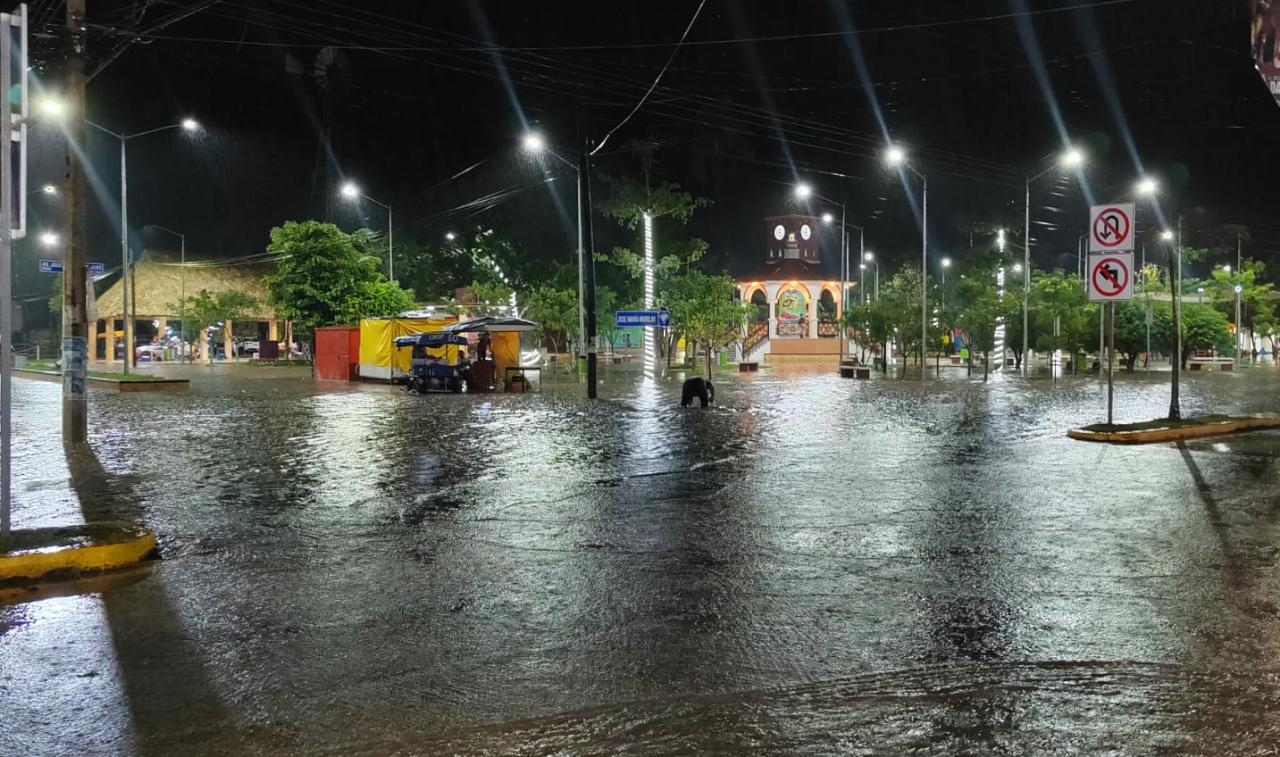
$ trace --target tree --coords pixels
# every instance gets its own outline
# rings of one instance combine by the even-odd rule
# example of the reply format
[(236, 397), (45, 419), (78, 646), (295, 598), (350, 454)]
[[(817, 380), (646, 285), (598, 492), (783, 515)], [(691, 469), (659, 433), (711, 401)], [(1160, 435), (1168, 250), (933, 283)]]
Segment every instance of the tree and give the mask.
[(1229, 320), (1234, 320), (1235, 305), (1237, 294), (1235, 290), (1238, 285), (1242, 319), (1240, 327), (1250, 332), (1251, 347), (1255, 347), (1252, 334), (1259, 331), (1259, 322), (1270, 332), (1274, 327), (1274, 304), (1271, 299), (1273, 284), (1261, 282), (1266, 265), (1260, 261), (1246, 260), (1239, 269), (1214, 268), (1211, 278), (1204, 285), (1206, 293)]
[[(396, 271), (398, 281), (414, 291), (419, 298), (428, 302), (446, 302), (454, 297), (456, 289), (476, 280), (487, 281), (493, 278), (492, 265), (497, 262), (510, 276), (520, 267), (523, 257), (512, 242), (500, 236), (490, 228), (472, 234), (462, 235), (435, 245), (426, 245), (411, 240), (402, 242), (397, 239), (396, 252)], [(576, 283), (576, 265), (573, 278)]]
[[(240, 319), (257, 306), (258, 300), (238, 290), (230, 290), (214, 294), (203, 288), (196, 295), (188, 296), (185, 302), (173, 309), (184, 312), (186, 320), (195, 328), (193, 334), (207, 335), (209, 327)], [(202, 338), (195, 342), (204, 350), (206, 361), (212, 361), (212, 351), (207, 349), (206, 340)]]
[(981, 351), (984, 357), (984, 382), (989, 374), (990, 351), (994, 349), (996, 329), (1002, 320), (1007, 321), (1021, 317), (1021, 297), (1000, 294), (994, 271), (980, 270), (976, 274), (959, 280), (956, 293), (959, 300), (954, 323), (967, 335), (973, 349)]
[[(1181, 306), (1181, 317), (1182, 353), (1178, 358), (1185, 369), (1189, 357), (1196, 350), (1230, 351), (1231, 347), (1231, 337), (1225, 315), (1211, 305), (1203, 303), (1183, 302)], [(1169, 303), (1157, 302), (1153, 304), (1153, 319), (1152, 334), (1153, 344), (1158, 344), (1160, 349), (1172, 354), (1172, 312)]]
[[(1098, 322), (1098, 307), (1088, 301), (1082, 281), (1077, 275), (1057, 270), (1033, 279), (1030, 301), (1030, 312), (1032, 323), (1032, 343), (1037, 350), (1048, 351), (1061, 350), (1073, 356), (1073, 368), (1076, 362), (1075, 357), (1090, 343)], [(1057, 325), (1057, 336), (1055, 336), (1055, 321)]]
[(467, 297), (462, 301), (451, 299), (448, 310), (455, 315), (473, 317), (498, 315), (506, 312), (510, 306), (513, 290), (509, 285), (496, 281), (476, 281), (465, 287)]
[(362, 253), (359, 248), (368, 244), (367, 235), (355, 236), (346, 234), (332, 224), (315, 221), (291, 222), (272, 229), (267, 250), (278, 257), (277, 271), (263, 278), (269, 292), (268, 301), (280, 315), (292, 320), (300, 333), (309, 334), (318, 326), (357, 322), (360, 318), (391, 315), (412, 305), (413, 293), (389, 282), (378, 271), (378, 258)]
[(707, 360), (707, 377), (711, 379), (713, 351), (737, 341), (749, 316), (750, 307), (734, 299), (735, 286), (731, 277), (720, 275), (707, 275), (695, 270), (678, 277), (678, 284), (669, 290), (665, 304), (671, 313), (673, 325), (677, 326), (687, 340), (706, 348)]
[(559, 353), (558, 335), (564, 335), (569, 342), (576, 340), (579, 326), (578, 315), (577, 292), (571, 289), (544, 285), (529, 293), (525, 298), (524, 309), (525, 316), (539, 324), (542, 338), (550, 340), (554, 352)]
[[(884, 342), (897, 342), (900, 353), (904, 356), (903, 377), (906, 373), (905, 356), (916, 351), (920, 356), (920, 365), (923, 372), (923, 346), (920, 342), (921, 330), (921, 286), (919, 269), (906, 265), (887, 281), (882, 283), (880, 297), (871, 304), (872, 320), (877, 321), (885, 334)], [(887, 361), (884, 369), (887, 374)]]

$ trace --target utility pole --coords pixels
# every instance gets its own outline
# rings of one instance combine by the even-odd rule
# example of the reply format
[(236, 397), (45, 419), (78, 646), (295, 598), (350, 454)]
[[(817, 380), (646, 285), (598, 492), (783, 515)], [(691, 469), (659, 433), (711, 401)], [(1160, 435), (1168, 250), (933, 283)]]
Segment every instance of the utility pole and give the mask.
[(1180, 420), (1180, 374), (1182, 351), (1180, 302), (1181, 296), (1181, 249), (1182, 217), (1179, 213), (1177, 233), (1175, 241), (1176, 247), (1173, 257), (1173, 280), (1171, 288), (1172, 296), (1173, 343), (1171, 392), (1169, 420)]
[(85, 198), (86, 181), (84, 167), (72, 147), (83, 144), (85, 104), (85, 63), (87, 40), (85, 21), (85, 0), (67, 0), (66, 20), (68, 45), (67, 56), (67, 96), (70, 114), (66, 124), (67, 154), (67, 170), (64, 208), (66, 213), (66, 245), (64, 253), (62, 366), (63, 372), (62, 409), (64, 444), (84, 444), (87, 440), (87, 363), (89, 356), (87, 341), (86, 272), (85, 256), (86, 228)]
[(587, 363), (587, 398), (597, 399), (597, 333), (596, 286), (593, 254), (593, 239), (591, 205), (590, 168), (590, 148), (584, 125), (582, 139), (582, 151), (580, 156), (579, 171), (581, 186), (580, 212), (582, 221), (580, 234), (582, 254), (585, 258), (584, 273), (586, 335)]

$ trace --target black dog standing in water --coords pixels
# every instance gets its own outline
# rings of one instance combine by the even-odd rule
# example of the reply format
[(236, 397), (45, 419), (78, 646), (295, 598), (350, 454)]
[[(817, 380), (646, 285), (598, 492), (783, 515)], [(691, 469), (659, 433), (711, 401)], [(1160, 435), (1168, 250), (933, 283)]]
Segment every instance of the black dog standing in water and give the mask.
[(692, 377), (683, 381), (681, 407), (691, 406), (695, 398), (700, 399), (702, 407), (707, 407), (714, 399), (714, 387), (712, 382), (701, 377)]

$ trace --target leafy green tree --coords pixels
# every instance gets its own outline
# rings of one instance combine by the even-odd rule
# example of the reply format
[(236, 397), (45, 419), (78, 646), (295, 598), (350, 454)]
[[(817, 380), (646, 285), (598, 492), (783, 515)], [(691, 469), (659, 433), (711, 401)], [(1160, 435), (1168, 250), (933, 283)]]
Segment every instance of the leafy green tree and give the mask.
[[(1056, 270), (1033, 279), (1030, 301), (1030, 311), (1032, 322), (1032, 343), (1037, 350), (1049, 352), (1060, 350), (1073, 356), (1073, 367), (1078, 362), (1076, 358), (1097, 334), (1098, 307), (1088, 301), (1083, 283), (1077, 275)], [(1055, 320), (1058, 327), (1056, 337), (1054, 328)]]
[(954, 322), (968, 337), (972, 348), (984, 354), (984, 381), (989, 375), (990, 352), (995, 348), (995, 336), (998, 325), (1003, 321), (1011, 321), (1016, 316), (1020, 322), (1021, 308), (1021, 299), (1006, 292), (1002, 297), (993, 271), (981, 270), (958, 281), (954, 295), (958, 300), (955, 306)]
[[(496, 263), (510, 276), (523, 269), (522, 263), (524, 258), (513, 242), (500, 236), (492, 228), (469, 234), (460, 235), (437, 245), (423, 244), (413, 240), (397, 241), (395, 256), (397, 280), (415, 292), (423, 301), (446, 302), (454, 297), (457, 289), (477, 280), (499, 282), (491, 266)], [(553, 278), (549, 276), (541, 280), (552, 284)]]
[(456, 315), (469, 317), (490, 316), (505, 313), (510, 306), (513, 290), (508, 284), (497, 281), (489, 281), (475, 280), (465, 288), (467, 297), (461, 301), (451, 298), (448, 309)]
[[(911, 266), (905, 266), (882, 284), (880, 297), (871, 304), (871, 318), (885, 333), (884, 343), (894, 343), (898, 345), (898, 352), (904, 357), (903, 374), (905, 378), (905, 356), (915, 352), (919, 357), (919, 364), (923, 370), (924, 359), (923, 352), (925, 345), (921, 345), (921, 291), (920, 270)], [(940, 336), (939, 330), (931, 325), (933, 333), (930, 339)]]
[(671, 313), (673, 322), (687, 340), (705, 349), (707, 362), (707, 377), (711, 378), (713, 353), (717, 349), (728, 345), (739, 339), (749, 316), (750, 306), (734, 300), (735, 284), (729, 276), (709, 275), (696, 271), (692, 271), (679, 277), (668, 290), (664, 304)]
[[(184, 338), (191, 338), (201, 346), (206, 361), (212, 361), (212, 351), (208, 349), (205, 338), (193, 339), (195, 335), (205, 336), (211, 326), (241, 319), (258, 305), (257, 299), (238, 290), (230, 290), (214, 294), (203, 288), (196, 295), (188, 296), (185, 303), (173, 308), (185, 313)], [(189, 322), (192, 331), (187, 332)]]
[(1239, 269), (1214, 268), (1210, 279), (1204, 283), (1205, 290), (1218, 309), (1224, 313), (1229, 321), (1233, 322), (1237, 294), (1235, 290), (1239, 285), (1242, 320), (1241, 329), (1249, 331), (1252, 347), (1253, 333), (1260, 331), (1259, 322), (1270, 331), (1274, 329), (1275, 307), (1272, 298), (1273, 284), (1262, 281), (1266, 265), (1260, 261), (1246, 260)]
[[(1197, 350), (1215, 350), (1219, 352), (1230, 352), (1232, 342), (1226, 316), (1210, 304), (1184, 301), (1181, 305), (1182, 344), (1181, 365), (1185, 368), (1190, 355)], [(1170, 303), (1153, 302), (1152, 346), (1172, 354), (1172, 313)]]
[(298, 334), (311, 334), (317, 326), (356, 322), (359, 318), (391, 315), (412, 305), (413, 293), (386, 281), (379, 271), (379, 259), (361, 252), (360, 247), (368, 244), (367, 235), (347, 235), (332, 224), (314, 221), (290, 222), (272, 229), (267, 250), (278, 257), (277, 271), (263, 278), (268, 290), (268, 301), (280, 315), (293, 321)]
[(558, 337), (564, 336), (570, 344), (577, 339), (579, 327), (577, 291), (566, 288), (543, 285), (529, 293), (525, 298), (523, 310), (525, 316), (539, 324), (542, 337), (550, 341), (554, 352), (560, 352)]

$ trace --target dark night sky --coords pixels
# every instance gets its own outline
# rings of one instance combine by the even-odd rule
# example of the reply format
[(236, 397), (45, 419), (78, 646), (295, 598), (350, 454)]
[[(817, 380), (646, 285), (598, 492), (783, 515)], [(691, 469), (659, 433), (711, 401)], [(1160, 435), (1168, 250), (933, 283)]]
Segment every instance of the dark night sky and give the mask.
[[(1268, 178), (1280, 161), (1280, 112), (1251, 65), (1246, 0), (965, 0), (753, 2), (709, 0), (652, 98), (597, 156), (598, 174), (638, 174), (637, 143), (656, 145), (654, 174), (715, 201), (687, 230), (711, 241), (715, 261), (736, 269), (763, 256), (763, 216), (789, 211), (788, 187), (801, 176), (827, 196), (848, 198), (850, 222), (866, 223), (868, 246), (901, 261), (917, 253), (918, 231), (901, 185), (876, 160), (886, 127), (930, 177), (930, 245), (939, 256), (965, 242), (975, 221), (1022, 226), (1022, 180), (1062, 147), (1055, 120), (1090, 152), (1089, 187), (1102, 200), (1126, 193), (1138, 169), (1130, 150), (1165, 185), (1164, 212), (1188, 211), (1189, 242), (1227, 223), (1246, 223), (1255, 237), (1246, 252), (1274, 261), (1280, 235)], [(446, 230), (490, 226), (520, 242), (530, 260), (567, 259), (573, 243), (573, 181), (563, 170), (551, 186), (515, 146), (525, 122), (536, 124), (566, 153), (578, 145), (577, 115), (597, 139), (631, 109), (667, 59), (698, 1), (636, 3), (265, 0), (146, 2), (88, 0), (94, 62), (122, 51), (89, 86), (89, 117), (115, 128), (137, 132), (193, 114), (208, 127), (198, 140), (172, 131), (130, 143), (130, 223), (138, 249), (146, 223), (184, 230), (193, 257), (230, 257), (261, 251), (269, 228), (287, 219), (328, 216), (348, 229), (360, 224), (353, 209), (335, 200), (336, 182), (349, 175), (371, 196), (395, 206), (397, 237), (435, 243)], [(1039, 265), (1072, 262), (1085, 211), (1077, 181), (1041, 182), (1033, 200)], [(105, 196), (93, 220), (90, 259), (118, 263), (118, 147), (95, 134), (88, 145)], [(32, 3), (36, 57), (48, 60), (47, 85), (56, 87), (61, 3)], [(62, 144), (56, 127), (45, 124), (32, 139), (32, 187), (62, 175)], [(19, 294), (42, 289), (31, 250), (18, 266)], [(597, 219), (597, 250), (631, 241), (613, 222)], [(59, 222), (55, 206), (35, 197), (32, 227)], [(479, 213), (454, 208), (495, 193), (505, 199)], [(204, 9), (157, 31), (155, 27), (184, 9)], [(383, 229), (383, 210), (368, 205), (368, 224)], [(1038, 83), (1035, 61), (1042, 61), (1051, 93)], [(859, 45), (866, 64), (865, 85), (854, 59)]]

